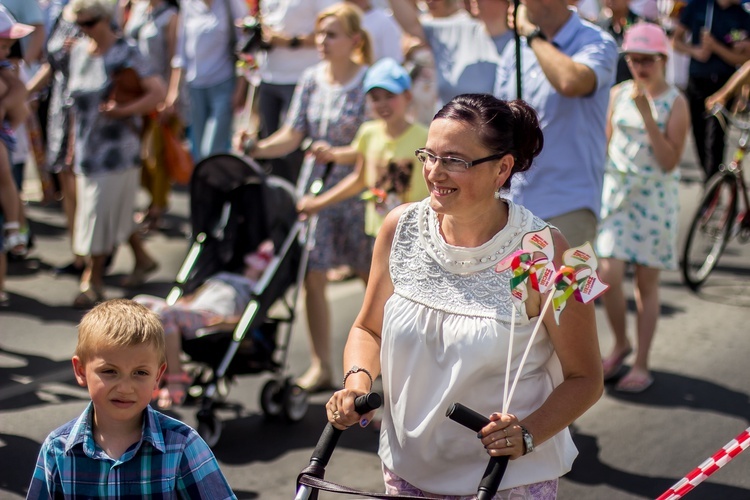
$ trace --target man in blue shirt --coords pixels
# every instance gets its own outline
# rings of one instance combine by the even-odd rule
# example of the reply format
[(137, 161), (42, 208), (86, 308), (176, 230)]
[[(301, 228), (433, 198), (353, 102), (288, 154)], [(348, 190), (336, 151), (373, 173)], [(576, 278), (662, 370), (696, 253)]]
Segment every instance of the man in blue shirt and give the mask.
[[(568, 9), (566, 0), (527, 0), (520, 7), (516, 20), (521, 37), (522, 98), (531, 104), (537, 112), (544, 135), (544, 148), (531, 169), (514, 178), (510, 197), (560, 229), (573, 247), (594, 240), (601, 201), (601, 195), (606, 149), (605, 127), (610, 88), (614, 82), (618, 55), (616, 43), (611, 36), (596, 26), (580, 19), (573, 11)], [(503, 99), (517, 99), (515, 45), (513, 41), (506, 46), (498, 72), (495, 95)]]
[[(725, 134), (717, 119), (705, 113), (705, 100), (723, 86), (739, 66), (750, 58), (750, 16), (739, 4), (739, 0), (691, 0), (681, 12), (679, 22), (674, 34), (673, 40), (674, 50), (691, 56), (686, 94), (689, 104), (694, 140), (701, 165), (706, 173), (705, 181), (716, 172), (723, 161), (725, 145)], [(686, 41), (687, 35), (691, 36), (691, 42)]]

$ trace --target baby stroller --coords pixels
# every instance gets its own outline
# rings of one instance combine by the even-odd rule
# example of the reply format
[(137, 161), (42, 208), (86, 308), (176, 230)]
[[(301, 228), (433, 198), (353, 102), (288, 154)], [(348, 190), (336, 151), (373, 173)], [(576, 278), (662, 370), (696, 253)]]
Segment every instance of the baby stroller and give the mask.
[[(219, 441), (222, 425), (216, 414), (228, 394), (231, 381), (238, 375), (272, 372), (273, 376), (263, 387), (260, 397), (261, 408), (267, 417), (284, 417), (290, 421), (299, 421), (305, 416), (308, 406), (308, 395), (284, 373), (297, 297), (306, 266), (307, 252), (302, 241), (306, 234), (307, 224), (297, 220), (295, 186), (281, 178), (270, 175), (252, 159), (224, 154), (206, 158), (195, 166), (190, 185), (190, 205), (193, 243), (177, 275), (175, 285), (165, 300), (171, 306), (182, 295), (191, 293), (209, 277), (219, 271), (233, 271), (242, 268), (244, 255), (257, 249), (260, 243), (270, 239), (273, 243), (275, 253), (252, 291), (251, 297), (237, 324), (223, 324), (198, 330), (196, 338), (183, 341), (183, 350), (198, 367), (190, 395), (199, 399), (197, 431), (211, 447)], [(275, 317), (269, 316), (269, 308), (276, 303), (282, 303)]]

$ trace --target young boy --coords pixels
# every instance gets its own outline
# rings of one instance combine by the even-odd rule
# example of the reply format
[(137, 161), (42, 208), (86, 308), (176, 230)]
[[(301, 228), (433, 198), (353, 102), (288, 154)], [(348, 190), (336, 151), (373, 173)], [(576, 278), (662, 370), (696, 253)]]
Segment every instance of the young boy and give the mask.
[(72, 360), (75, 376), (79, 384), (88, 388), (92, 401), (80, 417), (67, 423), (51, 433), (42, 445), (27, 498), (115, 498), (124, 499), (159, 498), (191, 498), (218, 499), (235, 498), (210, 449), (192, 428), (150, 408), (148, 404), (166, 367), (164, 333), (158, 317), (146, 308), (130, 300), (116, 299), (99, 304), (84, 316), (79, 326), (78, 343)]
[(314, 144), (312, 148), (319, 162), (333, 161), (344, 164), (356, 162), (355, 170), (336, 185), (317, 197), (303, 197), (298, 204), (298, 210), (303, 213), (313, 214), (328, 206), (356, 195), (367, 189), (362, 198), (368, 201), (365, 216), (365, 232), (372, 236), (376, 235), (387, 212), (401, 203), (419, 201), (430, 196), (420, 168), (413, 151), (426, 145), (427, 128), (411, 120), (407, 115), (411, 97), (411, 80), (406, 70), (391, 58), (383, 58), (370, 67), (363, 82), (369, 106), (376, 119), (361, 124), (353, 143), (349, 147), (330, 148), (323, 144)]

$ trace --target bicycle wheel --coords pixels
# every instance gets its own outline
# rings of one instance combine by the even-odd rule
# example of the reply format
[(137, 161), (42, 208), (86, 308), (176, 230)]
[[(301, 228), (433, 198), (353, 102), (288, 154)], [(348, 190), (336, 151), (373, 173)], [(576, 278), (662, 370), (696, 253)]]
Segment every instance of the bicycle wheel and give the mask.
[(737, 181), (733, 174), (721, 172), (715, 175), (710, 179), (690, 227), (685, 244), (681, 266), (683, 276), (687, 285), (695, 292), (702, 285), (716, 266), (721, 255), (730, 237), (737, 209)]

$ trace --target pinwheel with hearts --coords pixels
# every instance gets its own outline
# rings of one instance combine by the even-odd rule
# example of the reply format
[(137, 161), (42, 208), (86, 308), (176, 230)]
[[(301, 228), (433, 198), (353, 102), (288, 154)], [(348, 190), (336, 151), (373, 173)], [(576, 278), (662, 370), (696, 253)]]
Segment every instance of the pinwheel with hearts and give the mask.
[[(583, 303), (587, 303), (604, 293), (608, 287), (599, 278), (597, 273), (598, 261), (590, 243), (566, 250), (563, 254), (561, 267), (557, 270), (553, 262), (555, 253), (554, 244), (550, 227), (546, 226), (541, 230), (527, 233), (522, 239), (521, 249), (502, 260), (496, 267), (496, 272), (502, 272), (510, 269), (512, 273), (510, 282), (511, 296), (514, 306), (512, 310), (503, 402), (503, 413), (507, 413), (517, 384), (532, 345), (550, 305), (554, 303), (554, 317), (557, 324), (568, 299), (572, 297)], [(551, 290), (545, 301), (536, 324), (532, 332), (516, 372), (512, 385), (508, 388), (512, 358), (516, 310), (521, 310), (529, 295), (529, 287), (543, 295)]]

